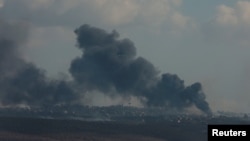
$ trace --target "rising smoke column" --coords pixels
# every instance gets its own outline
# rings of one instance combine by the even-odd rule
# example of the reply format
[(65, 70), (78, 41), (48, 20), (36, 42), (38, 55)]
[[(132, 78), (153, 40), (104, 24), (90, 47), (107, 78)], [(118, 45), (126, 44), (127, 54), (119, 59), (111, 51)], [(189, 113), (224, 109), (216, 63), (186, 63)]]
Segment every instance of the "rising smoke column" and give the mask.
[(138, 97), (143, 97), (147, 99), (146, 106), (158, 106), (163, 107), (167, 106), (182, 109), (194, 105), (203, 112), (210, 113), (211, 111), (208, 104), (205, 100), (205, 96), (200, 83), (196, 83), (185, 88), (184, 82), (176, 75), (166, 73), (161, 75), (159, 71), (148, 61), (142, 57), (136, 57), (136, 49), (132, 41), (128, 39), (119, 39), (119, 34), (115, 31), (108, 33), (104, 30), (88, 25), (83, 25), (74, 31), (77, 37), (78, 48), (82, 50), (83, 54), (79, 57), (72, 61), (71, 66), (69, 70), (76, 82), (86, 91), (90, 91), (97, 90), (106, 94), (116, 91), (116, 93), (122, 96), (127, 96), (132, 95)]
[(28, 34), (29, 28), (26, 23), (19, 22), (15, 21), (10, 22), (1, 20), (0, 23), (0, 104), (8, 106), (13, 106), (21, 104), (25, 104), (31, 106), (39, 106), (37, 107), (59, 104), (68, 104), (74, 101), (76, 96), (73, 91), (69, 86), (67, 82), (63, 81), (56, 81), (48, 80), (45, 75), (44, 71), (38, 68), (34, 64), (24, 61), (20, 56), (19, 51), (23, 45), (24, 47), (26, 42), (28, 38)]
[[(104, 30), (87, 25), (83, 25), (75, 31), (77, 38), (78, 46), (83, 52), (82, 56), (73, 60), (70, 67), (70, 71), (75, 81), (82, 90), (89, 91), (99, 91), (106, 94), (115, 93), (124, 97), (129, 96), (135, 96), (139, 98), (146, 98), (146, 106), (171, 107), (181, 109), (194, 105), (206, 114), (211, 112), (208, 104), (205, 99), (205, 95), (202, 91), (202, 87), (200, 83), (196, 83), (190, 86), (185, 86), (183, 81), (177, 75), (169, 74), (161, 74), (154, 66), (154, 65), (142, 57), (136, 57), (136, 49), (132, 41), (128, 39), (119, 39), (119, 34), (115, 31), (108, 33)], [(41, 70), (33, 64), (27, 62), (20, 57), (19, 51), (21, 46), (25, 46), (26, 41), (28, 37), (28, 27), (25, 23), (0, 21), (0, 103), (3, 105), (11, 105), (26, 104), (30, 106), (51, 106), (59, 104), (71, 104), (78, 100), (78, 96), (73, 89), (72, 85), (68, 82), (57, 80), (48, 80), (45, 75), (45, 71)]]

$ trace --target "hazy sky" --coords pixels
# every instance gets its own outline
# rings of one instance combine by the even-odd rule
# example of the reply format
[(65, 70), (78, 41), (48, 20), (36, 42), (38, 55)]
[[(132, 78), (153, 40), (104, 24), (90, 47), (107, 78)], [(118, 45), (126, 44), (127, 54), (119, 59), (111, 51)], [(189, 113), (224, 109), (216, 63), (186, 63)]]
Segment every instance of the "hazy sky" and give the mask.
[(46, 70), (49, 76), (58, 77), (60, 72), (67, 73), (71, 60), (82, 53), (75, 46), (76, 44), (74, 30), (83, 24), (89, 24), (106, 30), (110, 32), (114, 29), (119, 32), (122, 38), (128, 38), (132, 40), (137, 48), (137, 54), (147, 59), (151, 62), (163, 73), (167, 72), (177, 74), (187, 85), (196, 82), (201, 82), (210, 104), (213, 110), (239, 111), (250, 112), (250, 48), (250, 1), (242, 0), (212, 0), (206, 1), (190, 0), (186, 1), (182, 0), (0, 0), (0, 18), (5, 20), (16, 21), (20, 20), (27, 23), (31, 29), (28, 42), (21, 51), (24, 58), (28, 61), (34, 62), (40, 67)]

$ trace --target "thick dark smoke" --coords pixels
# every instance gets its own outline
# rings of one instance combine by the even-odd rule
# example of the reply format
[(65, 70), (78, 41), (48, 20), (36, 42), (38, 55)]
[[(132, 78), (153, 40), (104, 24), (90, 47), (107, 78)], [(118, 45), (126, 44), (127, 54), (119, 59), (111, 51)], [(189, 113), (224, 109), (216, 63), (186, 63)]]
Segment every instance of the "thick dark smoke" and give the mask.
[(45, 106), (59, 104), (68, 104), (76, 99), (73, 91), (66, 82), (62, 81), (54, 81), (48, 80), (45, 76), (45, 72), (32, 64), (26, 62), (20, 57), (19, 53), (19, 49), (24, 46), (26, 41), (28, 37), (28, 33), (29, 27), (24, 23), (18, 22), (14, 22), (0, 21), (0, 102), (4, 105), (12, 105), (25, 104), (31, 106)]
[(211, 112), (208, 104), (205, 99), (205, 95), (202, 91), (202, 87), (200, 83), (196, 83), (190, 86), (185, 86), (183, 81), (177, 75), (169, 74), (161, 74), (150, 62), (143, 58), (136, 56), (136, 49), (132, 41), (128, 39), (119, 39), (119, 34), (115, 31), (108, 33), (104, 30), (86, 25), (82, 26), (75, 31), (77, 38), (78, 46), (83, 52), (82, 56), (73, 60), (69, 70), (73, 78), (71, 82), (60, 80), (49, 80), (46, 76), (45, 72), (31, 63), (27, 62), (20, 57), (19, 51), (25, 44), (28, 37), (29, 28), (26, 23), (0, 21), (0, 103), (3, 105), (15, 105), (24, 104), (35, 107), (45, 107), (57, 105), (68, 105), (78, 102), (80, 94), (76, 93), (80, 88), (82, 96), (85, 92), (98, 91), (107, 94), (115, 94), (124, 97), (134, 96), (143, 101), (145, 106), (166, 107), (181, 109), (195, 105), (197, 108), (206, 113)]
[(132, 95), (141, 98), (146, 98), (146, 106), (156, 106), (163, 107), (167, 106), (179, 109), (182, 109), (194, 105), (203, 112), (207, 113), (211, 112), (208, 104), (205, 100), (205, 96), (202, 91), (202, 87), (200, 83), (196, 83), (190, 86), (185, 87), (184, 82), (177, 75), (169, 74), (168, 73), (160, 75), (159, 71), (150, 62), (143, 58), (136, 56), (136, 49), (132, 41), (128, 39), (119, 39), (119, 34), (115, 31), (108, 33), (104, 30), (86, 25), (84, 25), (74, 31), (77, 36), (78, 46), (83, 52), (82, 56), (72, 61), (70, 71), (75, 81), (86, 91), (97, 90), (107, 94), (116, 91), (118, 95), (125, 96)]

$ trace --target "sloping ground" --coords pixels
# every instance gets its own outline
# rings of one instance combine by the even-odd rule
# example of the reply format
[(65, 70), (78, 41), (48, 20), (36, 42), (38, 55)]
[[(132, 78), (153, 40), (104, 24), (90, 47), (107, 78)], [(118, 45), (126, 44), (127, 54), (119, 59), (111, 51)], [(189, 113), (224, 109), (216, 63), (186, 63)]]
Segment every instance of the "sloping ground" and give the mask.
[(27, 134), (23, 134), (12, 132), (0, 132), (0, 140), (3, 141), (164, 141), (163, 139), (159, 139), (151, 137), (147, 137), (135, 135), (102, 135), (94, 133), (81, 133), (57, 134), (51, 135), (53, 134), (35, 135)]
[(98, 121), (92, 122), (76, 120), (64, 120), (29, 118), (6, 118), (0, 117), (0, 141), (112, 141), (177, 141), (183, 141), (187, 140), (194, 141), (207, 141), (207, 132), (206, 134), (207, 125), (205, 122), (191, 121), (183, 121), (179, 123), (171, 121), (143, 122), (130, 122)]

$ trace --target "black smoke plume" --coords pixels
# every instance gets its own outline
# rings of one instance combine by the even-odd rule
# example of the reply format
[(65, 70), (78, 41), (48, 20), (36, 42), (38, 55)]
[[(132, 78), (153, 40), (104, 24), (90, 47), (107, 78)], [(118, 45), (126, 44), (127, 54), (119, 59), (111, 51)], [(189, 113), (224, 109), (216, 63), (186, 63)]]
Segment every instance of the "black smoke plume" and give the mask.
[(104, 30), (87, 25), (83, 25), (74, 31), (77, 36), (78, 47), (83, 51), (83, 55), (72, 61), (70, 71), (75, 81), (86, 91), (90, 91), (97, 90), (106, 94), (108, 94), (114, 91), (121, 96), (135, 96), (139, 98), (146, 98), (146, 106), (171, 107), (181, 109), (194, 105), (203, 112), (210, 113), (211, 111), (208, 104), (205, 99), (205, 95), (202, 91), (202, 87), (200, 83), (196, 83), (190, 86), (185, 86), (183, 81), (176, 75), (166, 73), (161, 75), (159, 71), (150, 62), (143, 58), (136, 56), (136, 49), (132, 41), (128, 39), (119, 39), (119, 34), (115, 31), (108, 33)]
[(86, 25), (84, 25), (75, 30), (78, 46), (83, 52), (82, 56), (73, 60), (69, 70), (73, 78), (72, 82), (60, 80), (51, 80), (46, 77), (45, 71), (37, 67), (33, 64), (27, 62), (20, 57), (19, 51), (25, 44), (28, 37), (29, 27), (24, 23), (12, 21), (13, 22), (0, 21), (0, 101), (1, 105), (16, 105), (23, 104), (35, 107), (46, 107), (58, 105), (69, 105), (79, 102), (79, 86), (83, 96), (85, 92), (94, 91), (98, 91), (107, 94), (115, 94), (124, 97), (134, 96), (143, 101), (145, 106), (166, 107), (181, 109), (195, 105), (197, 108), (206, 113), (211, 112), (208, 104), (205, 99), (205, 95), (202, 91), (202, 87), (200, 83), (196, 83), (190, 86), (185, 86), (183, 81), (176, 75), (166, 73), (162, 74), (148, 61), (142, 57), (136, 56), (136, 49), (132, 41), (128, 39), (119, 39), (119, 34), (115, 31), (108, 33), (104, 30)]
[(16, 105), (23, 104), (31, 106), (39, 106), (37, 107), (46, 106), (60, 104), (68, 104), (76, 99), (73, 91), (67, 82), (63, 81), (58, 81), (48, 80), (45, 75), (44, 71), (38, 68), (34, 64), (24, 61), (20, 56), (19, 50), (23, 46), (25, 46), (25, 43), (28, 37), (29, 28), (26, 23), (11, 21), (12, 22), (4, 21), (0, 21), (0, 103), (7, 106), (12, 105)]

